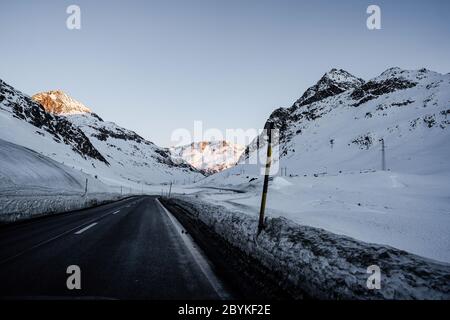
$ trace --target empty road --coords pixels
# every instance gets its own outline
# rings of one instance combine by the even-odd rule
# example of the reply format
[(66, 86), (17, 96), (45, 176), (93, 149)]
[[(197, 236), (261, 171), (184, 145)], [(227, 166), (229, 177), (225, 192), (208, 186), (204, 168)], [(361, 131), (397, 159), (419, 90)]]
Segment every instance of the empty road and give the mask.
[[(49, 298), (116, 299), (225, 299), (230, 297), (213, 272), (204, 256), (181, 230), (175, 219), (168, 214), (155, 197), (141, 196), (120, 201), (95, 208), (33, 220), (0, 228), (0, 298), (34, 298), (45, 299)], [(68, 278), (67, 268), (72, 265), (80, 266), (81, 274), (81, 289), (68, 290), (66, 283)]]

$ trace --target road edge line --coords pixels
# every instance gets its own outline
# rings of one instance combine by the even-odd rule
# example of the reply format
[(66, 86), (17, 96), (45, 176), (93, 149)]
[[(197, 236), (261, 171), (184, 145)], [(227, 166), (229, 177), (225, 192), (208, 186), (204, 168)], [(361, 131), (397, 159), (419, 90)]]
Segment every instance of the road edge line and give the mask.
[(174, 226), (178, 232), (184, 243), (205, 276), (217, 294), (222, 300), (226, 300), (232, 298), (225, 289), (220, 280), (215, 274), (212, 269), (211, 264), (208, 259), (206, 255), (199, 247), (188, 233), (183, 232), (184, 228), (181, 224), (171, 212), (160, 202), (158, 198), (155, 198), (155, 200), (167, 215)]

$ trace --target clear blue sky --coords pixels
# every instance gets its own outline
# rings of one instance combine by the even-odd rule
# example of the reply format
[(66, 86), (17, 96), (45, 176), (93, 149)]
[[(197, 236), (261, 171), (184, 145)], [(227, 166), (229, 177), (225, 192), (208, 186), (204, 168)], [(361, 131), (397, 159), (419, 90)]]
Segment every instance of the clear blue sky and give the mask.
[[(28, 94), (55, 89), (62, 89), (91, 108), (102, 117), (134, 130), (145, 137), (163, 146), (169, 145), (171, 132), (177, 128), (193, 129), (194, 120), (202, 120), (206, 128), (256, 128), (261, 127), (272, 110), (281, 106), (289, 106), (324, 73), (333, 67), (342, 68), (365, 79), (372, 78), (391, 66), (414, 69), (424, 67), (443, 73), (450, 73), (450, 1), (363, 1), (299, 1), (229, 0), (131, 1), (70, 1), (0, 0), (0, 78)], [(71, 4), (80, 5), (82, 12), (82, 30), (72, 32), (66, 28), (66, 7)], [(382, 11), (382, 31), (369, 31), (366, 27), (366, 9), (369, 4), (378, 4)]]

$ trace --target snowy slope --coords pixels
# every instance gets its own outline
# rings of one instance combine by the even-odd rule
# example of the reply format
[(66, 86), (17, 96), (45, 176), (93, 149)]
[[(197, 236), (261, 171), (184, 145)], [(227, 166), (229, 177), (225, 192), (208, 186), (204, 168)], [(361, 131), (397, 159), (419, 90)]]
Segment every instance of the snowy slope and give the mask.
[(2, 196), (7, 195), (19, 195), (23, 196), (27, 195), (52, 194), (83, 194), (85, 190), (85, 179), (89, 178), (89, 191), (104, 192), (110, 191), (110, 188), (94, 178), (77, 170), (71, 168), (29, 149), (0, 139), (0, 161), (1, 165), (0, 170), (0, 193)]
[[(116, 199), (121, 196), (117, 191), (91, 176), (57, 162), (30, 149), (0, 139), (0, 221), (11, 221), (21, 218), (27, 218), (37, 214), (61, 212), (83, 208), (95, 203)], [(86, 191), (86, 178), (88, 182), (88, 187)]]
[(197, 169), (207, 174), (219, 172), (229, 168), (236, 164), (244, 150), (244, 146), (226, 141), (206, 141), (202, 142), (197, 142), (189, 145), (169, 148), (170, 153), (175, 162), (184, 161), (188, 163)]
[[(269, 186), (268, 215), (283, 216), (301, 224), (317, 227), (365, 241), (389, 245), (441, 261), (450, 262), (450, 213), (448, 209), (450, 205), (450, 135), (449, 131), (450, 99), (450, 74), (441, 74), (424, 69), (410, 71), (392, 68), (375, 78), (342, 92), (306, 104), (298, 103), (287, 109), (277, 110), (270, 118), (280, 130), (279, 160), (275, 159), (272, 173), (275, 177)], [(249, 153), (243, 156), (239, 165), (204, 179), (201, 183), (206, 187), (221, 187), (229, 189), (238, 189), (246, 193), (231, 194), (208, 191), (203, 193), (204, 200), (213, 203), (220, 202), (235, 209), (243, 209), (251, 215), (258, 214), (262, 184), (261, 170), (265, 162), (265, 142), (260, 140), (259, 158), (255, 141), (248, 147)], [(386, 147), (386, 164), (388, 171), (381, 171), (382, 157), (380, 139), (384, 139)], [(258, 158), (260, 165), (253, 165)]]

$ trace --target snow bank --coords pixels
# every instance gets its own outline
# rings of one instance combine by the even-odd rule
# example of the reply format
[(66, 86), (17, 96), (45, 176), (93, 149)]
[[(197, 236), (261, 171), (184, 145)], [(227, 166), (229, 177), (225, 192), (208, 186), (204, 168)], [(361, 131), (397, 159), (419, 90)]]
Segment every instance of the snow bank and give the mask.
[(47, 215), (72, 211), (86, 208), (110, 202), (119, 200), (123, 198), (120, 194), (102, 193), (92, 194), (88, 196), (66, 195), (50, 195), (28, 196), (24, 197), (20, 196), (0, 196), (0, 223), (7, 223), (43, 215)]
[[(39, 215), (66, 212), (85, 208), (111, 201), (120, 200), (121, 196), (116, 190), (91, 176), (62, 164), (29, 149), (0, 139), (0, 222), (10, 222), (29, 218)], [(88, 192), (85, 192), (86, 179), (88, 179)]]
[[(436, 262), (387, 246), (364, 243), (345, 236), (340, 236), (318, 228), (299, 225), (283, 217), (267, 218), (267, 227), (255, 242), (255, 231), (257, 227), (257, 218), (238, 211), (231, 211), (223, 206), (209, 204), (191, 196), (179, 196), (171, 201), (187, 210), (231, 244), (256, 259), (279, 276), (281, 285), (287, 288), (300, 288), (313, 297), (323, 299), (450, 299), (450, 265)], [(371, 290), (367, 288), (368, 273), (367, 268), (372, 265), (378, 265), (381, 270), (381, 290)]]

